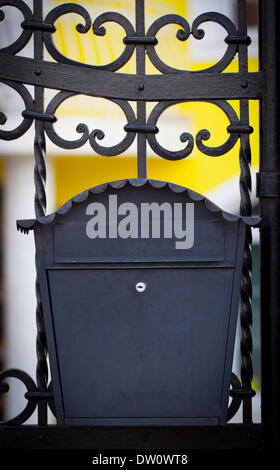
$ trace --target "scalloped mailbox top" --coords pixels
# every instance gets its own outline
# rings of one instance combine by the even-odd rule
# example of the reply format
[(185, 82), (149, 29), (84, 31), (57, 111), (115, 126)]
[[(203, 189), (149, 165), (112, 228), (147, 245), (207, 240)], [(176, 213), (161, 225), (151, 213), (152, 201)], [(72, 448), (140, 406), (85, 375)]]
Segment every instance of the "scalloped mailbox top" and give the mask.
[(129, 186), (131, 187), (138, 188), (150, 187), (158, 189), (167, 188), (174, 193), (185, 193), (194, 203), (203, 201), (207, 210), (213, 212), (220, 214), (223, 219), (228, 222), (235, 222), (242, 220), (247, 225), (254, 227), (258, 227), (261, 219), (258, 217), (246, 217), (232, 214), (223, 210), (216, 205), (204, 196), (190, 189), (183, 186), (168, 182), (159, 180), (135, 178), (136, 179), (125, 179), (113, 181), (95, 186), (85, 191), (80, 193), (69, 200), (62, 206), (53, 213), (43, 216), (31, 219), (25, 219), (17, 220), (17, 228), (24, 233), (28, 233), (30, 229), (33, 230), (36, 224), (41, 224), (43, 225), (52, 223), (58, 216), (64, 215), (70, 212), (75, 204), (79, 204), (87, 200), (91, 194), (95, 195), (103, 193), (110, 188), (119, 190)]

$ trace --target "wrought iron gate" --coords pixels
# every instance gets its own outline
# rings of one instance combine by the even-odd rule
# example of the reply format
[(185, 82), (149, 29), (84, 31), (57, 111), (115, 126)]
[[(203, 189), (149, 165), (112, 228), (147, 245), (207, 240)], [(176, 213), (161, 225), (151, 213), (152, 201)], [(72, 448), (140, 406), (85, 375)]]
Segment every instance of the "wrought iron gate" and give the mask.
[[(56, 145), (65, 149), (78, 148), (88, 142), (97, 154), (105, 156), (120, 155), (137, 139), (138, 178), (147, 178), (146, 151), (147, 142), (156, 154), (163, 158), (176, 161), (188, 157), (196, 144), (201, 153), (211, 156), (222, 156), (239, 142), (241, 216), (250, 216), (252, 211), (251, 196), (251, 156), (249, 136), (253, 130), (249, 121), (248, 103), (250, 99), (259, 100), (261, 115), (261, 149), (260, 170), (257, 177), (261, 222), (261, 281), (262, 389), (262, 424), (252, 424), (252, 398), (255, 393), (252, 389), (252, 342), (251, 229), (247, 227), (247, 234), (241, 286), (241, 381), (233, 374), (232, 379), (231, 402), (228, 413), (229, 420), (243, 404), (243, 423), (215, 427), (149, 428), (145, 427), (104, 429), (60, 427), (47, 424), (47, 406), (55, 413), (47, 360), (47, 348), (39, 283), (36, 281), (37, 311), (37, 365), (36, 382), (23, 371), (15, 369), (5, 370), (0, 375), (2, 393), (8, 392), (5, 378), (14, 377), (25, 383), (27, 404), (25, 409), (10, 421), (1, 423), (1, 436), (6, 447), (11, 447), (15, 434), (21, 447), (49, 448), (62, 446), (97, 448), (110, 446), (113, 435), (115, 446), (121, 448), (125, 438), (126, 447), (137, 448), (143, 447), (180, 448), (186, 447), (195, 448), (211, 447), (216, 448), (275, 448), (279, 445), (280, 413), (279, 401), (280, 383), (279, 364), (280, 302), (278, 282), (280, 264), (279, 243), (279, 181), (280, 169), (277, 107), (278, 103), (276, 38), (279, 12), (276, 0), (260, 1), (259, 9), (260, 27), (260, 71), (255, 73), (248, 72), (248, 48), (250, 41), (247, 30), (246, 0), (238, 0), (238, 25), (218, 12), (207, 12), (196, 18), (191, 26), (185, 18), (175, 15), (165, 15), (158, 19), (146, 31), (144, 0), (135, 0), (135, 26), (120, 13), (104, 13), (93, 20), (82, 6), (76, 3), (63, 3), (43, 16), (43, 0), (33, 0), (33, 12), (23, 0), (0, 0), (0, 6), (15, 6), (24, 16), (21, 35), (14, 43), (0, 50), (0, 81), (18, 92), (25, 104), (20, 125), (12, 131), (0, 131), (0, 139), (11, 140), (20, 138), (34, 122), (35, 130), (34, 148), (35, 166), (35, 217), (45, 216), (46, 206), (45, 134)], [(184, 149), (178, 152), (164, 149), (156, 139), (158, 118), (169, 106), (188, 101), (204, 101), (219, 107), (231, 122), (228, 128), (229, 137), (223, 145), (212, 147), (205, 144), (210, 135), (209, 130), (202, 130), (194, 137), (188, 133), (181, 134), (181, 141), (186, 143)], [(64, 100), (78, 94), (106, 98), (120, 107), (126, 116), (125, 137), (117, 146), (105, 147), (98, 142), (104, 137), (103, 131), (97, 128), (91, 132), (82, 123), (76, 128), (81, 137), (71, 141), (63, 138), (55, 130), (56, 110)], [(105, 36), (105, 23), (114, 21), (124, 29), (124, 51), (115, 61), (102, 67), (76, 62), (62, 55), (55, 45), (52, 34), (56, 31), (55, 21), (70, 12), (79, 14), (82, 21), (76, 28), (82, 35), (92, 27), (94, 35)], [(178, 24), (177, 40), (186, 42), (190, 36), (198, 40), (204, 36), (203, 22), (219, 23), (225, 30), (226, 51), (221, 60), (206, 70), (195, 72), (176, 69), (164, 63), (157, 54), (157, 33), (167, 24)], [(136, 52), (136, 75), (119, 74), (118, 70), (129, 61)], [(34, 59), (17, 55), (32, 38), (34, 42)], [(21, 426), (38, 407), (38, 426)], [(237, 55), (240, 70), (236, 73), (222, 73)], [(59, 90), (45, 108), (44, 101), (44, 88)], [(159, 72), (158, 75), (146, 75), (146, 55)], [(240, 112), (239, 117), (227, 100), (240, 100)], [(43, 58), (45, 48), (54, 61), (50, 63)], [(148, 116), (146, 102), (156, 103)], [(34, 100), (29, 92), (26, 85), (34, 85)], [(137, 102), (135, 113), (130, 101)], [(7, 118), (1, 112), (1, 125)], [(4, 14), (0, 10), (0, 20), (5, 21)]]

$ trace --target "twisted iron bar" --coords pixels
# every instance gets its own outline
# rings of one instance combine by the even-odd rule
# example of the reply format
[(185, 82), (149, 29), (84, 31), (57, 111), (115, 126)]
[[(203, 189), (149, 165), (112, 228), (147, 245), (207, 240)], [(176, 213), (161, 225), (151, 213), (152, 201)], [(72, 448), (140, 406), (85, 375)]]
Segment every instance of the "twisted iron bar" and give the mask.
[[(36, 120), (35, 127), (34, 154), (35, 160), (34, 174), (35, 190), (34, 202), (36, 218), (45, 215), (46, 211), (46, 194), (45, 189), (46, 175), (45, 158), (46, 148), (43, 124), (42, 122)], [(35, 289), (37, 305), (36, 306), (36, 324), (37, 328), (36, 345), (37, 362), (36, 373), (36, 379), (39, 391), (46, 391), (48, 383), (47, 345), (43, 314), (42, 300), (38, 275), (38, 265), (37, 252), (35, 258), (36, 272)], [(46, 412), (47, 410), (46, 403), (40, 402), (38, 405), (38, 418), (39, 424), (46, 424), (47, 420)]]
[[(44, 121), (35, 118), (34, 158), (35, 159), (34, 174), (35, 191), (34, 202), (35, 214), (37, 218), (46, 214), (46, 194), (45, 190), (46, 176), (45, 156), (46, 152), (46, 145), (44, 131)], [(48, 384), (47, 342), (43, 314), (42, 300), (38, 272), (38, 255), (36, 251), (35, 256), (36, 275), (35, 290), (37, 303), (36, 308), (36, 323), (37, 327), (36, 346), (37, 363), (36, 372), (36, 379), (39, 392), (47, 393)], [(34, 59), (42, 61), (44, 56), (43, 49), (43, 31), (39, 29), (34, 32)], [(35, 85), (34, 91), (35, 99), (35, 110), (39, 115), (44, 113), (44, 88)], [(38, 425), (47, 425), (47, 400), (38, 401)], [(41, 2), (33, 0), (33, 10), (35, 22), (42, 23), (43, 17), (43, 7)]]
[(34, 155), (35, 161), (34, 175), (35, 189), (36, 189), (34, 201), (35, 211), (36, 217), (40, 217), (46, 214), (46, 194), (45, 190), (46, 176), (46, 168), (45, 161), (46, 149), (46, 145), (43, 126), (41, 122), (37, 121), (35, 123)]
[[(252, 423), (252, 397), (256, 393), (251, 389), (253, 374), (252, 352), (253, 348), (252, 334), (251, 330), (252, 326), (252, 281), (251, 277), (252, 269), (252, 256), (251, 252), (252, 240), (251, 228), (246, 227), (246, 235), (241, 279), (240, 302), (240, 317), (241, 337), (240, 341), (241, 363), (241, 378), (243, 394), (243, 421), (246, 423)], [(251, 192), (252, 188), (251, 179), (251, 153), (250, 142), (248, 132), (240, 135), (240, 150), (239, 154), (240, 172), (240, 214), (244, 216), (252, 216)], [(246, 0), (238, 0), (238, 31), (241, 36), (247, 37), (247, 4)], [(246, 42), (239, 44), (239, 72), (248, 72), (248, 51)], [(247, 126), (249, 123), (249, 107), (248, 100), (240, 99), (240, 118)]]
[[(252, 283), (251, 279), (252, 267), (252, 255), (251, 253), (252, 239), (251, 227), (246, 227), (246, 233), (242, 271), (240, 296), (241, 300), (240, 316), (241, 334), (240, 346), (241, 356), (241, 374), (242, 388), (248, 392), (247, 403), (246, 405), (246, 396), (244, 399), (244, 417), (245, 421), (251, 421), (252, 417), (251, 406), (249, 402), (252, 392), (251, 387), (253, 375), (252, 353), (253, 347), (252, 334), (251, 330), (252, 326)], [(240, 165), (241, 169), (240, 182), (241, 201), (240, 208), (241, 216), (252, 216), (252, 207), (250, 194), (251, 192), (251, 171), (250, 173), (251, 153), (248, 135), (242, 137), (240, 147)]]

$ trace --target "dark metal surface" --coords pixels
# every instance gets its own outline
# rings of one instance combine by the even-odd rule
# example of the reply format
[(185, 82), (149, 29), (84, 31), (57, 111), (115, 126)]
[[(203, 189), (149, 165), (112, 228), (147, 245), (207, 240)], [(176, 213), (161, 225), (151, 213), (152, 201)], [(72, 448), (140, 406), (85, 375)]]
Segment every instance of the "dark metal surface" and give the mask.
[[(46, 213), (45, 174), (45, 134), (58, 146), (67, 149), (79, 148), (88, 142), (96, 153), (105, 156), (122, 154), (137, 138), (138, 177), (143, 178), (147, 177), (146, 158), (146, 148), (147, 142), (159, 156), (171, 160), (177, 160), (190, 156), (195, 144), (203, 154), (215, 157), (222, 156), (240, 142), (240, 174), (241, 216), (251, 216), (250, 134), (253, 130), (249, 124), (248, 99), (260, 99), (262, 116), (260, 173), (259, 186), (261, 213), (264, 220), (261, 231), (262, 261), (262, 307), (263, 417), (268, 445), (275, 446), (279, 439), (280, 414), (278, 401), (279, 389), (279, 292), (278, 281), (279, 265), (279, 212), (278, 189), (279, 159), (277, 155), (278, 143), (277, 77), (279, 72), (279, 60), (276, 52), (276, 35), (279, 12), (275, 0), (260, 2), (261, 34), (260, 42), (261, 56), (261, 71), (249, 74), (247, 48), (251, 42), (247, 34), (246, 0), (238, 0), (238, 25), (220, 13), (212, 12), (203, 13), (190, 25), (186, 19), (176, 15), (165, 15), (153, 22), (146, 33), (144, 0), (135, 0), (135, 26), (121, 14), (113, 12), (103, 13), (93, 20), (86, 9), (75, 3), (61, 4), (42, 17), (42, 0), (33, 0), (33, 11), (21, 0), (6, 1), (0, 0), (0, 6), (14, 6), (23, 14), (22, 33), (12, 44), (0, 50), (0, 78), (3, 83), (17, 91), (24, 101), (23, 120), (17, 128), (9, 131), (0, 130), (0, 139), (9, 140), (21, 137), (35, 121), (35, 216), (40, 217)], [(112, 147), (104, 147), (97, 142), (103, 139), (105, 133), (100, 129), (89, 130), (86, 124), (81, 123), (76, 128), (79, 138), (70, 141), (57, 134), (53, 126), (56, 110), (66, 100), (77, 94), (84, 94), (88, 96), (102, 96), (121, 107), (127, 121), (125, 138), (118, 144)], [(186, 131), (180, 137), (181, 142), (186, 143), (183, 149), (171, 151), (162, 147), (155, 138), (159, 116), (169, 107), (181, 102), (193, 100), (205, 101), (220, 108), (227, 116), (229, 137), (224, 144), (214, 148), (204, 144), (210, 138), (210, 131), (203, 129), (195, 136)], [(56, 20), (70, 11), (80, 15), (81, 21), (76, 27), (78, 33), (84, 34), (92, 27), (93, 35), (106, 36), (105, 24), (116, 23), (124, 29), (124, 49), (121, 55), (111, 63), (101, 66), (80, 63), (62, 55), (53, 42)], [(202, 27), (204, 22), (213, 22), (225, 29), (226, 50), (222, 58), (210, 68), (196, 72), (175, 69), (162, 61), (157, 53), (157, 33), (168, 24), (178, 24), (177, 40), (186, 42), (191, 35), (198, 41), (205, 35)], [(241, 287), (241, 349), (242, 365), (241, 369), (242, 391), (233, 377), (233, 402), (229, 412), (230, 417), (242, 396), (244, 405), (243, 419), (246, 424), (251, 422), (252, 341), (251, 278), (251, 234), (248, 226)], [(37, 306), (37, 354), (38, 358), (37, 379), (39, 393), (46, 394), (45, 404), (40, 405), (39, 422), (43, 425), (46, 421), (46, 403), (49, 397), (45, 331), (42, 318), (40, 288), (36, 281)], [(130, 59), (136, 50), (136, 75), (129, 75), (117, 73)], [(16, 56), (34, 36), (34, 59)], [(58, 90), (56, 96), (43, 108), (44, 87)], [(161, 74), (148, 76), (145, 72), (145, 54)], [(222, 73), (237, 54), (239, 62), (239, 73)], [(240, 99), (240, 112), (239, 117), (227, 100)], [(42, 54), (44, 46), (55, 62), (46, 62)], [(146, 110), (146, 101), (154, 101), (155, 105), (148, 117)], [(26, 84), (35, 86), (35, 101), (27, 89)], [(128, 101), (137, 101), (136, 114)], [(6, 116), (1, 112), (0, 121), (2, 125), (6, 120)], [(0, 21), (5, 21), (4, 14), (0, 9)]]
[[(205, 87), (207, 87), (207, 99), (237, 99), (241, 98), (256, 99), (261, 97), (262, 91), (263, 76), (262, 72), (246, 73), (229, 73), (225, 76), (218, 72), (188, 73), (148, 75), (138, 76), (119, 73), (112, 73), (102, 70), (83, 68), (76, 64), (71, 66), (60, 63), (45, 61), (35, 65), (32, 59), (19, 56), (11, 56), (7, 54), (0, 54), (0, 80), (9, 80), (22, 83), (39, 85), (49, 88), (79, 93), (91, 96), (110, 98), (118, 98), (126, 100), (155, 101), (166, 99), (166, 93), (168, 93), (168, 99), (179, 100), (184, 99), (197, 100), (206, 98)], [(74, 78), (70, 81), (64, 78), (69, 74)], [(192, 75), (195, 74), (195, 82)]]
[[(258, 424), (249, 425), (243, 424), (229, 424), (225, 426), (216, 426), (152, 427), (122, 427), (58, 426), (28, 426), (0, 427), (0, 449), (69, 449), (89, 449), (91, 453), (95, 449), (191, 449), (251, 449), (255, 451), (263, 448), (263, 433), (262, 426)], [(245, 455), (238, 455), (239, 459), (244, 459)], [(212, 457), (211, 453), (207, 458)]]
[[(247, 226), (241, 284), (241, 289), (240, 293), (241, 299), (240, 313), (241, 337), (240, 347), (241, 351), (241, 379), (244, 396), (243, 397), (243, 420), (246, 424), (252, 422), (252, 404), (251, 400), (252, 394), (252, 382), (253, 374), (252, 353), (253, 349), (251, 328), (253, 319), (251, 303), (252, 301), (252, 284), (251, 280), (252, 264), (252, 258), (251, 251), (252, 239), (251, 228)], [(240, 192), (241, 196), (240, 209), (240, 214), (244, 216), (252, 216), (251, 191), (252, 187), (251, 180), (251, 153), (249, 137), (252, 129), (249, 125), (249, 101), (241, 98), (240, 103), (240, 119), (243, 129), (240, 135), (240, 144), (239, 159), (241, 172), (240, 175)], [(238, 29), (240, 34), (246, 38), (247, 34), (247, 12), (242, 1), (238, 0)], [(239, 72), (248, 72), (248, 62), (247, 41), (242, 41), (239, 45)]]
[[(37, 217), (45, 214), (47, 205), (45, 188), (46, 176), (45, 156), (46, 152), (46, 147), (42, 115), (44, 115), (44, 88), (38, 86), (34, 86), (35, 104), (35, 111), (38, 117), (35, 116), (34, 158), (35, 160), (34, 175), (35, 191), (34, 206)], [(36, 280), (35, 289), (37, 302), (36, 311), (36, 323), (37, 327), (36, 348), (37, 361), (36, 376), (37, 386), (39, 392), (46, 392), (48, 385), (48, 378), (49, 374), (47, 360), (47, 340), (45, 332), (40, 285), (37, 272), (36, 273)], [(34, 29), (34, 61), (43, 61), (42, 28)], [(38, 424), (41, 425), (47, 424), (47, 400), (38, 400)], [(42, 22), (43, 8), (41, 2), (34, 2), (34, 22)], [(37, 253), (35, 253), (35, 258), (36, 272), (38, 262)]]
[(257, 196), (260, 198), (279, 198), (280, 196), (280, 173), (278, 172), (268, 171), (266, 172), (262, 172), (257, 174)]
[[(265, 76), (264, 87), (264, 92), (260, 107), (261, 115), (261, 133), (260, 178), (261, 183), (260, 194), (260, 213), (263, 218), (262, 226), (260, 232), (261, 276), (261, 333), (262, 355), (262, 418), (264, 426), (266, 444), (268, 448), (280, 448), (280, 404), (279, 400), (280, 392), (280, 309), (279, 283), (280, 261), (280, 201), (278, 190), (274, 187), (271, 194), (272, 185), (277, 181), (280, 170), (280, 161), (279, 152), (280, 144), (279, 121), (279, 75), (280, 71), (279, 64), (280, 59), (278, 42), (279, 38), (279, 1), (260, 1), (260, 64)], [(270, 187), (267, 194), (267, 184), (263, 186), (271, 175)]]

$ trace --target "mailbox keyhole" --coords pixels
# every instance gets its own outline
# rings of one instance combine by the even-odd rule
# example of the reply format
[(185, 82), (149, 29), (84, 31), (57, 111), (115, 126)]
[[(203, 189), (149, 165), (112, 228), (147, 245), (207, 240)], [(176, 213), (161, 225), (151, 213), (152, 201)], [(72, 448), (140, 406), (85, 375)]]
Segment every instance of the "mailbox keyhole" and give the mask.
[(136, 283), (136, 290), (138, 293), (142, 293), (145, 292), (147, 286), (145, 282), (144, 281), (140, 281)]

